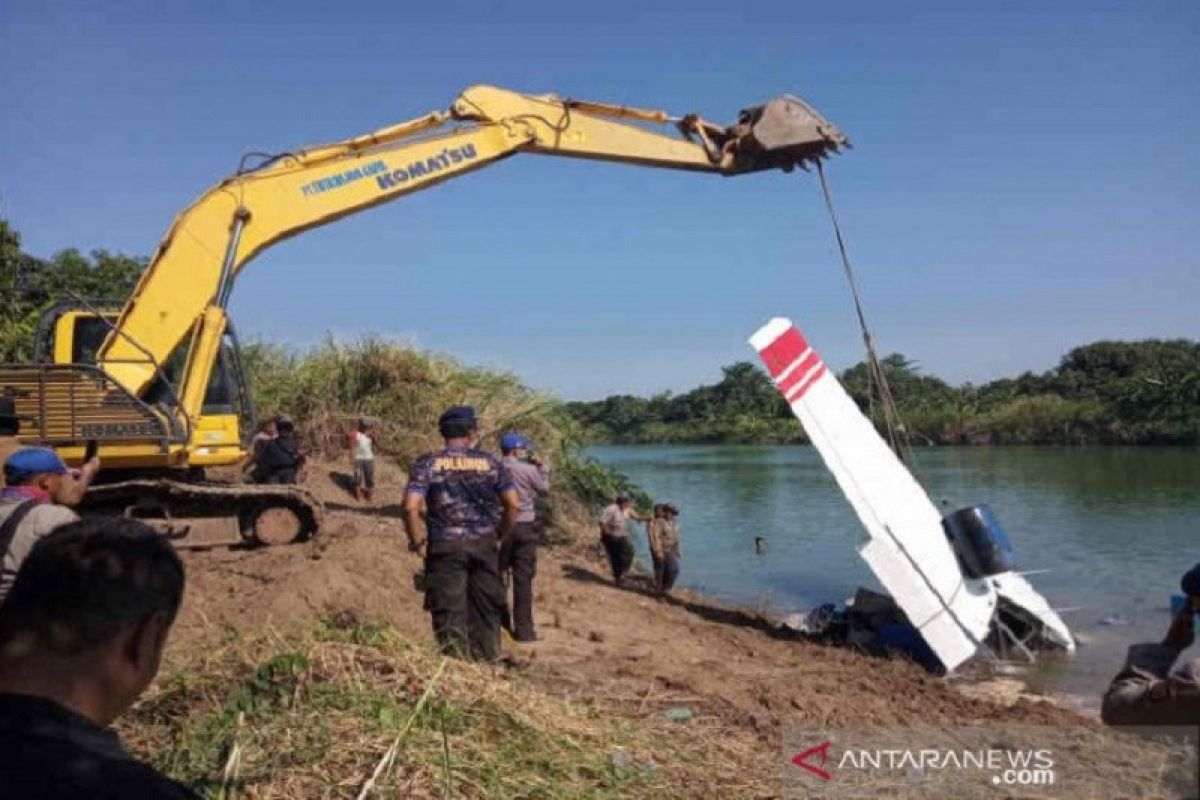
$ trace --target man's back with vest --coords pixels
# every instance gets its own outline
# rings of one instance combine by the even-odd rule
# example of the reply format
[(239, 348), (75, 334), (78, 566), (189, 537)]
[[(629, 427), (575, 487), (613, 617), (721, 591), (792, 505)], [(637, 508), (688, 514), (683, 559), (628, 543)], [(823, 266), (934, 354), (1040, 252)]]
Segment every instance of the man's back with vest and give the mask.
[(424, 495), (427, 512), (426, 523), (431, 549), (454, 542), (495, 538), (501, 514), (501, 493), (512, 488), (511, 481), (498, 458), (492, 454), (470, 447), (450, 446), (421, 457), (413, 464), (407, 491)]
[(519, 501), (507, 469), (496, 456), (474, 448), (479, 432), (473, 407), (456, 405), (439, 417), (439, 430), (444, 440), (444, 449), (421, 456), (412, 466), (404, 498), (404, 526), (412, 549), (425, 555), (425, 607), (430, 613), (434, 632), (443, 651), (480, 660), (494, 660), (500, 655), (500, 627), (506, 615), (504, 588), (498, 570), (498, 548), (512, 532)]

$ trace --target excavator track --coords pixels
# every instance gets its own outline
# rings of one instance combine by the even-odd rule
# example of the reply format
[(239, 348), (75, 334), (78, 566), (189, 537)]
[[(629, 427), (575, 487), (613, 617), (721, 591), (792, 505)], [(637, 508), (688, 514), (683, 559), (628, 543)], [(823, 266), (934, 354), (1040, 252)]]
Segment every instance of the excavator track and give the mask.
[(288, 544), (308, 540), (320, 530), (324, 515), (324, 505), (314, 494), (300, 486), (192, 483), (161, 478), (128, 480), (90, 487), (79, 510), (85, 515), (113, 515), (140, 519), (164, 535), (179, 549)]

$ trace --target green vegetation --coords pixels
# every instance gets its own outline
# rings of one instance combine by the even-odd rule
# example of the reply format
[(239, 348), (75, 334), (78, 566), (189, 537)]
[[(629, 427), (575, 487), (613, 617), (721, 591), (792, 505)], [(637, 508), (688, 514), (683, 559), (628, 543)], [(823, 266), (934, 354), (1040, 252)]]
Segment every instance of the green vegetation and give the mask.
[[(896, 353), (881, 362), (913, 444), (1200, 444), (1200, 341), (1151, 339), (1137, 342), (1102, 341), (1070, 350), (1056, 368), (1039, 375), (1030, 372), (980, 385), (952, 386), (939, 378), (922, 374), (913, 362)], [(780, 443), (805, 441), (802, 430), (764, 372), (747, 361), (726, 367), (721, 382), (678, 395), (664, 393), (647, 399), (624, 395), (593, 402), (569, 403), (568, 411), (585, 426), (591, 441), (630, 443), (690, 443), (709, 442)], [(879, 424), (881, 416), (870, 400), (867, 363), (861, 362), (838, 376), (855, 401)]]
[[(487, 666), (443, 659), (431, 648), (411, 643), (385, 624), (363, 621), (344, 611), (301, 630), (241, 635), (230, 631), (215, 645), (177, 653), (149, 695), (117, 723), (125, 744), (206, 797), (356, 797), (381, 763), (370, 797), (602, 798), (662, 796), (683, 771), (707, 769), (694, 736), (665, 740), (662, 721), (633, 723), (535, 692)], [(612, 753), (619, 749), (632, 755), (628, 763), (613, 764)]]
[(147, 261), (97, 249), (88, 257), (73, 249), (64, 250), (44, 261), (21, 251), (19, 234), (0, 218), (0, 363), (25, 361), (32, 356), (35, 327), (42, 311), (57, 302), (69, 299), (70, 292), (92, 302), (124, 298), (131, 292)]
[(526, 387), (516, 376), (462, 365), (448, 358), (424, 353), (381, 339), (368, 337), (349, 345), (330, 340), (310, 351), (300, 354), (276, 345), (257, 343), (244, 347), (244, 361), (260, 413), (285, 411), (295, 418), (304, 437), (315, 450), (333, 458), (342, 452), (346, 435), (360, 414), (381, 420), (380, 450), (406, 466), (419, 454), (440, 446), (436, 425), (437, 416), (448, 406), (463, 403), (474, 405), (479, 415), (484, 446), (495, 451), (504, 432), (517, 429), (534, 440), (537, 448), (551, 463), (555, 472), (554, 489), (547, 508), (551, 531), (560, 537), (619, 490), (640, 492), (624, 477), (582, 454), (582, 431), (559, 400)]
[(717, 384), (700, 387), (684, 394), (662, 393), (646, 399), (626, 394), (613, 396), (600, 401), (567, 403), (567, 410), (584, 426), (590, 441), (620, 443), (694, 443), (715, 442), (782, 443), (806, 441), (788, 406), (765, 373), (748, 361), (723, 368), (724, 378)]

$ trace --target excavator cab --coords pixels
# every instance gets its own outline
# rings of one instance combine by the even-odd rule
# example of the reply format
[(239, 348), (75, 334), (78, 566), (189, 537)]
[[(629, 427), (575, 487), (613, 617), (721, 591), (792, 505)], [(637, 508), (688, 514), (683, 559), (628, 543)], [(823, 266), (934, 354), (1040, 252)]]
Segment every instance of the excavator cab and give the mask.
[[(61, 430), (48, 418), (62, 417), (54, 407), (24, 408), (23, 438), (32, 442), (55, 445), (70, 462), (82, 457), (84, 441), (95, 440), (102, 445), (102, 456), (109, 465), (121, 467), (122, 453), (140, 433), (153, 444), (166, 444), (162, 467), (171, 467), (172, 443), (187, 446), (187, 467), (236, 464), (245, 457), (245, 445), (256, 426), (255, 412), (242, 365), (241, 352), (232, 323), (228, 326), (214, 368), (210, 373), (200, 416), (187, 421), (179, 411), (176, 389), (185, 374), (190, 340), (185, 340), (158, 369), (158, 376), (139, 399), (122, 393), (116, 387), (104, 386), (110, 395), (103, 405), (111, 410), (111, 419), (98, 418), (83, 422), (83, 408), (74, 414), (75, 399), (82, 399), (78, 388), (67, 393), (68, 419), (78, 423)], [(113, 329), (118, 313), (115, 309), (84, 308), (70, 301), (52, 307), (42, 314), (35, 336), (34, 362), (42, 367), (41, 380), (65, 379), (72, 372), (96, 378), (97, 353)], [(20, 409), (20, 388), (9, 386), (9, 393), (15, 394)], [(140, 423), (128, 420), (131, 411), (143, 418)], [(144, 464), (145, 456), (138, 447), (137, 464)], [(161, 424), (156, 424), (152, 416), (160, 417)]]
[(156, 378), (137, 396), (109, 376), (97, 359), (119, 313), (69, 301), (45, 311), (36, 331), (33, 363), (0, 367), (0, 394), (13, 398), (24, 443), (54, 447), (68, 463), (81, 464), (89, 441), (96, 441), (104, 468), (100, 482), (89, 487), (81, 511), (137, 518), (151, 525), (180, 549), (249, 544), (279, 544), (305, 539), (319, 528), (322, 504), (301, 486), (246, 486), (235, 482), (199, 483), (204, 467), (237, 465), (246, 457), (246, 441), (255, 428), (255, 417), (234, 329), (227, 326), (207, 381), (199, 415), (184, 415), (176, 389), (187, 375), (195, 337), (187, 337), (162, 364), (152, 360)]

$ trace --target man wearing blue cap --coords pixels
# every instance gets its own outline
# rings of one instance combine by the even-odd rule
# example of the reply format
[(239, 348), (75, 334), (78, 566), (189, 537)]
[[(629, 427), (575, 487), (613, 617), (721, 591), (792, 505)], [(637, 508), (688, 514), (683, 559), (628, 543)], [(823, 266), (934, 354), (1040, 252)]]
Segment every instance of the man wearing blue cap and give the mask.
[(1110, 685), (1103, 699), (1101, 714), (1104, 722), (1111, 725), (1172, 726), (1200, 726), (1200, 658), (1195, 658), (1172, 673), (1172, 668), (1179, 657), (1195, 640), (1195, 616), (1200, 613), (1200, 563), (1182, 576), (1181, 587), (1186, 600), (1174, 616), (1166, 636), (1161, 643), (1152, 642), (1136, 644), (1129, 648), (1126, 664)]
[(78, 516), (63, 504), (64, 495), (74, 490), (75, 482), (69, 479), (69, 469), (52, 449), (28, 447), (15, 451), (6, 460), (3, 467), (5, 486), (0, 495), (0, 598), (1, 604), (14, 583), (21, 564), (36, 542), (59, 526), (76, 521)]
[(524, 436), (512, 431), (501, 438), (502, 459), (511, 476), (519, 498), (519, 506), (513, 533), (500, 550), (500, 573), (511, 572), (513, 595), (513, 638), (519, 642), (531, 642), (537, 639), (533, 618), (533, 579), (536, 573), (537, 541), (535, 502), (538, 495), (548, 493), (550, 489), (549, 468), (532, 452), (532, 443)]
[[(473, 447), (479, 435), (474, 408), (455, 405), (439, 418), (439, 430), (444, 440), (444, 449), (419, 457), (412, 466), (404, 498), (404, 524), (411, 550), (424, 554), (426, 607), (430, 611), (435, 635), (444, 652), (480, 660), (494, 660), (500, 656), (500, 628), (507, 601), (498, 566), (498, 548), (512, 533), (520, 501), (508, 470), (498, 457)], [(421, 538), (422, 515), (426, 536)]]
[[(12, 397), (0, 397), (0, 466), (11, 455), (24, 447), (18, 437), (20, 431), (20, 422)], [(69, 472), (64, 486), (56, 499), (60, 503), (68, 505), (77, 505), (82, 499), (88, 487), (101, 468), (99, 456), (94, 456), (79, 469)], [(7, 484), (0, 471), (0, 489)]]

